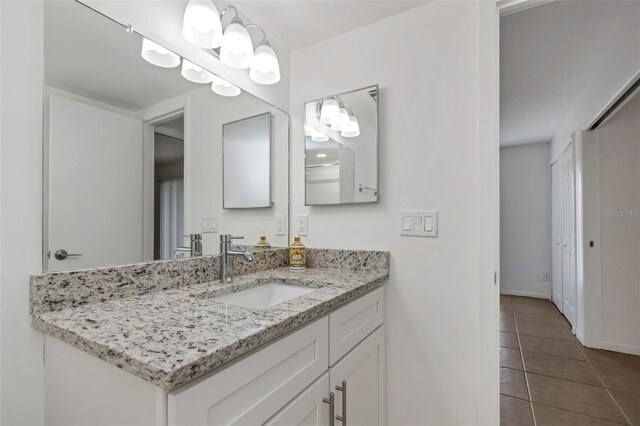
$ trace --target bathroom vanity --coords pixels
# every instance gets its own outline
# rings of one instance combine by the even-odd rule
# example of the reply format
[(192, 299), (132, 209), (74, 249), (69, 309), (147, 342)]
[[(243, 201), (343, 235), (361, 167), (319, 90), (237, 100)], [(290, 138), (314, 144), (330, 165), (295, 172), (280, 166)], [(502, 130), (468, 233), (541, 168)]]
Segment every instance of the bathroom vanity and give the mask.
[(220, 266), (218, 256), (70, 272), (49, 273), (33, 277), (31, 287), (34, 326), (45, 333), (45, 414), (47, 424), (238, 424), (247, 425), (270, 424), (341, 424), (385, 424), (385, 351), (383, 282), (388, 278), (388, 252), (377, 252), (309, 249), (309, 268), (303, 272), (286, 269), (286, 249), (256, 252), (256, 262), (236, 261), (238, 275), (230, 285), (211, 280)]

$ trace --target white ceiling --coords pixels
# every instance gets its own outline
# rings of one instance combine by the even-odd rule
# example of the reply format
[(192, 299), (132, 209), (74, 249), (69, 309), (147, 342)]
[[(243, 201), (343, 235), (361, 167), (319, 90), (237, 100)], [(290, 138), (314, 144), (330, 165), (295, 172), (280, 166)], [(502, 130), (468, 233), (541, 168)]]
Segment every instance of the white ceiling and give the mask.
[(238, 0), (232, 2), (240, 11), (254, 22), (263, 27), (269, 37), (288, 50), (292, 51), (347, 32), (423, 4), (428, 0), (344, 0), (340, 1), (328, 0)]
[(549, 141), (585, 83), (590, 72), (596, 64), (599, 56), (606, 48), (614, 36), (622, 17), (631, 9), (638, 6), (628, 1), (585, 1), (556, 1), (502, 17), (500, 34), (501, 44), (500, 62), (501, 84), (500, 142), (502, 146)]

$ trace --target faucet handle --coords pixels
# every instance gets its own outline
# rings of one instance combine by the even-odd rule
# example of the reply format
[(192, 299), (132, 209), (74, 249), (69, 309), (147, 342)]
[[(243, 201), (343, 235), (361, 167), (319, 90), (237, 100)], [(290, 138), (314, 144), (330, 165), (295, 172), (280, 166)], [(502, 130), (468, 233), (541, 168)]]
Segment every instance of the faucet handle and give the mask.
[(234, 236), (230, 234), (224, 234), (220, 235), (220, 242), (223, 243), (228, 243), (232, 241), (233, 240), (240, 239), (244, 239), (244, 236)]

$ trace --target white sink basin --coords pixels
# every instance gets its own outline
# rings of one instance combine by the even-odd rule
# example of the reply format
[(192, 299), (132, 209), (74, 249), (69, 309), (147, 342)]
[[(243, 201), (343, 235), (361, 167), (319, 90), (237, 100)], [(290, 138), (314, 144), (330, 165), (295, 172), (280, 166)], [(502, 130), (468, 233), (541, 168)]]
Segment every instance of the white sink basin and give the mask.
[(248, 308), (267, 308), (297, 297), (313, 292), (318, 289), (284, 284), (266, 284), (252, 288), (223, 296), (217, 297), (216, 300), (225, 303)]

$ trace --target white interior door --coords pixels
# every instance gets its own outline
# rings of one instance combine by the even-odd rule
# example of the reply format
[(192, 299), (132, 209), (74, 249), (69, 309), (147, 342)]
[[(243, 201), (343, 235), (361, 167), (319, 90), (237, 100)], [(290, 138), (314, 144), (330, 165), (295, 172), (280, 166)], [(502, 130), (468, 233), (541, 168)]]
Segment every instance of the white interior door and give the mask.
[(552, 292), (552, 299), (554, 303), (561, 312), (563, 311), (562, 274), (562, 203), (562, 166), (561, 161), (558, 161), (551, 166), (552, 198)]
[[(64, 270), (136, 262), (142, 260), (142, 121), (128, 116), (62, 97), (52, 96), (49, 103), (49, 153), (48, 218), (48, 270)], [(69, 254), (65, 259), (57, 259), (55, 253), (64, 250)]]
[(562, 168), (562, 219), (561, 223), (562, 241), (562, 279), (563, 307), (562, 312), (570, 323), (575, 327), (577, 317), (576, 313), (577, 297), (575, 241), (575, 198), (574, 175), (574, 164), (573, 143), (566, 152), (562, 154), (560, 159)]

